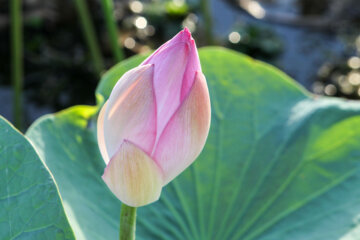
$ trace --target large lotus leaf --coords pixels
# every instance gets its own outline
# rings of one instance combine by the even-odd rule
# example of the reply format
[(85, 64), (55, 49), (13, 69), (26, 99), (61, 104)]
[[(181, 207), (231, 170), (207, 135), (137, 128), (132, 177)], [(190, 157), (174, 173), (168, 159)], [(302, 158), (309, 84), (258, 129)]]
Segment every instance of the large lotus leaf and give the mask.
[[(336, 99), (311, 96), (286, 75), (272, 67), (237, 53), (220, 48), (205, 48), (200, 50), (201, 63), (208, 81), (212, 104), (212, 122), (209, 137), (203, 152), (195, 163), (165, 188), (159, 202), (138, 209), (137, 239), (182, 239), (207, 240), (212, 239), (309, 240), (358, 239), (357, 217), (360, 212), (360, 103)], [(116, 239), (117, 234), (120, 202), (109, 192), (100, 177), (104, 166), (97, 148), (95, 136), (88, 126), (90, 117), (94, 111), (87, 107), (77, 107), (58, 114), (45, 117), (34, 124), (27, 134), (36, 146), (40, 154), (49, 167), (59, 185), (60, 192), (66, 204), (65, 209), (78, 239)], [(112, 86), (126, 70), (139, 64), (144, 57), (137, 57), (119, 64), (106, 74), (97, 90), (99, 99), (108, 97)]]
[(4, 119), (0, 116), (0, 220), (0, 239), (4, 240), (17, 239), (39, 240), (58, 239), (74, 239), (73, 233), (70, 227), (63, 209), (57, 188), (50, 174), (39, 158), (33, 147), (23, 135), (16, 130)]
[(96, 107), (85, 106), (81, 107), (79, 106), (59, 113), (55, 115), (45, 116), (41, 118), (28, 130), (27, 134), (36, 147), (41, 157), (47, 165), (56, 179), (64, 204), (64, 208), (77, 240), (84, 239), (88, 240), (95, 239), (117, 239), (117, 232), (120, 208), (120, 204), (117, 200), (108, 190), (101, 178), (105, 165), (101, 158), (93, 132), (87, 129), (90, 117), (96, 113)]

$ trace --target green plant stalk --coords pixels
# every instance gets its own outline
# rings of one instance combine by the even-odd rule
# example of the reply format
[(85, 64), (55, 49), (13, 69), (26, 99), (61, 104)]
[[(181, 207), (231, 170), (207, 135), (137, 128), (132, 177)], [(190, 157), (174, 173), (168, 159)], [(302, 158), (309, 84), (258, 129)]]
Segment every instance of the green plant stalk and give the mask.
[(136, 220), (136, 212), (137, 208), (136, 207), (132, 207), (125, 204), (122, 204), (120, 218), (120, 234), (119, 239), (122, 240), (135, 240)]
[(101, 0), (103, 12), (105, 17), (105, 20), (109, 36), (109, 39), (112, 50), (113, 53), (116, 61), (119, 62), (124, 59), (124, 55), (122, 51), (121, 46), (119, 46), (118, 39), (118, 35), (116, 23), (113, 13), (114, 12), (113, 7), (113, 0)]
[(211, 13), (209, 3), (210, 0), (201, 0), (200, 2), (201, 6), (201, 10), (204, 20), (205, 32), (206, 40), (208, 44), (214, 44), (214, 42), (212, 30), (213, 25)]
[(12, 82), (14, 93), (13, 108), (14, 124), (18, 129), (22, 129), (23, 119), (23, 101), (22, 97), (23, 81), (23, 47), (22, 18), (21, 11), (22, 0), (11, 0), (10, 3), (11, 27), (10, 42), (11, 40), (11, 56), (12, 54), (11, 63), (11, 72)]
[(92, 58), (95, 69), (99, 75), (103, 72), (105, 68), (103, 59), (101, 55), (101, 51), (97, 40), (93, 24), (92, 24), (90, 15), (89, 10), (86, 3), (86, 0), (75, 0), (76, 7), (79, 15), (82, 27), (83, 32)]

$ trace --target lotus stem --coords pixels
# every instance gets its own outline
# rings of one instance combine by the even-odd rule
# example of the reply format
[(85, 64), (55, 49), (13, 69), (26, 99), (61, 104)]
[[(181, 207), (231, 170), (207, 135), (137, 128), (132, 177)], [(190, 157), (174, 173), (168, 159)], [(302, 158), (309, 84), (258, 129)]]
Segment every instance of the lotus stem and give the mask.
[(212, 30), (212, 26), (213, 24), (212, 19), (211, 12), (209, 4), (209, 0), (201, 0), (200, 2), (201, 6), (201, 10), (204, 20), (205, 32), (206, 40), (208, 44), (213, 44), (214, 42)]
[(11, 42), (11, 56), (12, 54), (11, 63), (11, 72), (12, 82), (14, 93), (13, 108), (14, 124), (18, 129), (22, 129), (23, 119), (23, 102), (22, 98), (23, 80), (23, 38), (22, 27), (23, 29), (22, 20), (21, 10), (22, 0), (11, 0), (10, 3), (11, 25), (11, 34), (10, 38)]
[(118, 42), (118, 34), (116, 22), (113, 13), (114, 13), (113, 0), (101, 0), (102, 7), (105, 18), (105, 20), (109, 37), (110, 44), (116, 61), (119, 62), (124, 59), (124, 55), (122, 49)]
[(137, 208), (136, 207), (132, 207), (125, 204), (122, 204), (120, 218), (120, 234), (119, 239), (122, 240), (135, 240), (136, 220), (136, 212)]
[(75, 4), (79, 15), (82, 27), (83, 32), (92, 58), (95, 69), (100, 76), (103, 71), (104, 71), (104, 63), (103, 59), (101, 55), (101, 51), (97, 40), (94, 27), (92, 22), (91, 19), (88, 7), (86, 3), (86, 0), (75, 0)]

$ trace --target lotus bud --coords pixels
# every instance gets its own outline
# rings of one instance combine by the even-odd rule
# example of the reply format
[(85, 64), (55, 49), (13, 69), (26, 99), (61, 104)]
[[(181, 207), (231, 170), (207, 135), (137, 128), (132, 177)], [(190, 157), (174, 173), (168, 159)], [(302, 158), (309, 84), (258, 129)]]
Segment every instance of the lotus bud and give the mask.
[(203, 149), (209, 131), (211, 114), (209, 94), (205, 77), (202, 73), (196, 46), (189, 31), (185, 29), (158, 49), (139, 66), (127, 72), (122, 76), (113, 89), (109, 98), (103, 106), (100, 112), (97, 125), (97, 132), (99, 147), (103, 158), (107, 166), (102, 177), (109, 188), (123, 203), (135, 207), (146, 205), (159, 199), (162, 188), (183, 171), (194, 161)]

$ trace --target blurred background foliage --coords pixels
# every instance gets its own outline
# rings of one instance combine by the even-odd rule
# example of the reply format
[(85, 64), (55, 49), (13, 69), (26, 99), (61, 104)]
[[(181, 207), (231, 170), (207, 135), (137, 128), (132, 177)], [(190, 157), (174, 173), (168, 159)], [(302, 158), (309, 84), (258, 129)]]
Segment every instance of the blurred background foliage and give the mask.
[[(105, 0), (22, 0), (21, 5), (21, 12), (23, 20), (23, 103), (25, 127), (44, 113), (54, 112), (78, 104), (95, 104), (94, 91), (100, 78), (99, 74), (123, 58), (155, 49), (185, 27), (189, 28), (197, 42), (198, 46), (219, 45), (245, 53), (255, 58), (271, 63), (287, 73), (315, 94), (343, 97), (353, 99), (360, 99), (360, 4), (355, 0), (220, 0), (149, 0), (145, 1)], [(0, 114), (12, 121), (13, 93), (11, 85), (11, 28), (10, 5), (12, 0), (0, 0)], [(113, 4), (113, 16), (116, 28), (115, 39), (109, 34), (106, 16), (104, 12), (104, 1)], [(85, 26), (82, 17), (86, 16), (85, 9), (89, 15), (88, 24), (93, 25), (94, 32), (91, 38), (91, 26)], [(112, 48), (113, 40), (119, 47), (117, 54)], [(89, 36), (83, 35), (88, 30)], [(94, 48), (91, 52), (89, 46)]]

